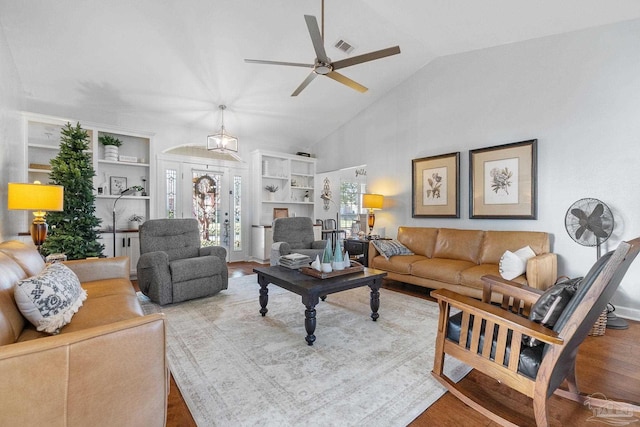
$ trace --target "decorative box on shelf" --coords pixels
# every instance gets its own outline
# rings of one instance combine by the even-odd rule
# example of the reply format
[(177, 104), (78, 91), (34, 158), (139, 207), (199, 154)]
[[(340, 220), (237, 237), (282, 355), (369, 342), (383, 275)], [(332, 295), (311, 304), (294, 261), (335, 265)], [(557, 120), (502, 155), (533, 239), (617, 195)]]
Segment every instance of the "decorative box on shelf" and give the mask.
[(133, 156), (119, 155), (119, 161), (121, 162), (136, 163), (138, 162), (138, 158)]

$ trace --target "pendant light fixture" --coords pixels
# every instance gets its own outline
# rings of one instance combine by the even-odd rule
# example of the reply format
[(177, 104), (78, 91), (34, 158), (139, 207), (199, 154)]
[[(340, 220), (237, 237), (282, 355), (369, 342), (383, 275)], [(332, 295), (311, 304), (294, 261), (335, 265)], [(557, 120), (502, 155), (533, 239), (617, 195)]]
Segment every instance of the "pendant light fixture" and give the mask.
[(219, 109), (221, 110), (221, 127), (220, 131), (207, 136), (207, 150), (224, 152), (229, 151), (238, 153), (238, 138), (235, 137), (227, 133), (224, 126), (224, 111), (227, 107), (224, 105), (219, 105)]

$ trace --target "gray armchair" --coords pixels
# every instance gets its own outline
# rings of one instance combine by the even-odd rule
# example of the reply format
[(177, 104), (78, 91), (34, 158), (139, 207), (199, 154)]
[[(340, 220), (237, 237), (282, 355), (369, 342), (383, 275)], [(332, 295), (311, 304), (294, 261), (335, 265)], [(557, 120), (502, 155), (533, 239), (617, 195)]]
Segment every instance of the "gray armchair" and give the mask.
[(228, 273), (226, 261), (226, 249), (218, 246), (206, 247), (201, 248), (197, 219), (157, 219), (147, 221), (140, 226), (139, 234), (140, 240), (140, 256), (137, 266), (137, 277), (140, 290), (153, 301), (161, 305), (179, 302), (214, 294), (228, 287)]
[(313, 260), (318, 255), (321, 257), (327, 241), (325, 240), (315, 240), (312, 218), (304, 217), (276, 218), (273, 223), (273, 243), (271, 254), (271, 264), (276, 265), (280, 256), (292, 253), (298, 253), (307, 255)]

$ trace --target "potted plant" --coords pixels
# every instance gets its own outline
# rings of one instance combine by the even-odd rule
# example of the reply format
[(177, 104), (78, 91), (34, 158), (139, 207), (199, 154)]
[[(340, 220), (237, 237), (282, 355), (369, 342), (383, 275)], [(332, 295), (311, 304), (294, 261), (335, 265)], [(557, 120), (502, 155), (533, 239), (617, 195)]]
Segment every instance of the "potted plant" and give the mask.
[(139, 225), (144, 221), (144, 216), (133, 213), (135, 214), (131, 215), (128, 219), (129, 223), (129, 228), (133, 230), (137, 230), (139, 229)]
[(272, 185), (271, 184), (264, 187), (267, 191), (269, 200), (274, 200), (275, 196), (275, 194), (278, 190), (278, 186)]
[(104, 147), (104, 159), (111, 161), (118, 161), (118, 148), (124, 143), (119, 139), (111, 135), (105, 134), (98, 137), (99, 141)]
[(309, 191), (305, 191), (305, 193), (303, 197), (303, 201), (306, 203), (308, 203), (310, 200)]
[(144, 191), (144, 187), (140, 186), (133, 186), (129, 188), (133, 189), (135, 191), (134, 194), (136, 196), (142, 196)]

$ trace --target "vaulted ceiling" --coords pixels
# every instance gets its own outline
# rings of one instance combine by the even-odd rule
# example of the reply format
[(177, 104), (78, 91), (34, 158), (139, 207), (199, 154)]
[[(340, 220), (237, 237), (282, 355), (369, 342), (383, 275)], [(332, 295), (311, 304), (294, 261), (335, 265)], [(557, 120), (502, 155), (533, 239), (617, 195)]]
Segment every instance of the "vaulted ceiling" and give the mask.
[[(246, 58), (313, 64), (315, 56), (303, 14), (321, 17), (321, 0), (183, 0), (179, 1), (131, 0), (0, 0), (0, 24), (22, 83), (29, 109), (69, 111), (80, 108), (116, 117), (133, 116), (152, 118), (159, 123), (204, 134), (220, 126), (219, 104), (226, 104), (225, 126), (243, 142), (275, 145), (310, 146), (329, 134), (437, 57), (639, 18), (640, 4), (637, 0), (489, 0), (485, 1), (467, 0), (326, 0), (324, 34), (327, 54), (333, 61), (396, 45), (400, 46), (402, 54), (343, 69), (341, 73), (369, 88), (364, 95), (320, 75), (297, 98), (289, 95), (309, 75), (310, 69), (245, 63)], [(356, 48), (349, 56), (332, 45), (342, 39)]]

